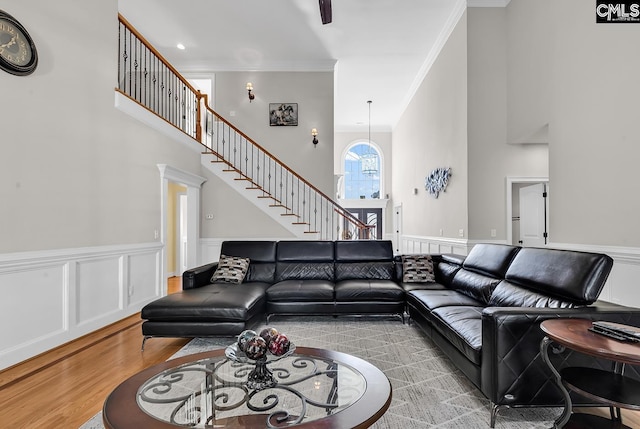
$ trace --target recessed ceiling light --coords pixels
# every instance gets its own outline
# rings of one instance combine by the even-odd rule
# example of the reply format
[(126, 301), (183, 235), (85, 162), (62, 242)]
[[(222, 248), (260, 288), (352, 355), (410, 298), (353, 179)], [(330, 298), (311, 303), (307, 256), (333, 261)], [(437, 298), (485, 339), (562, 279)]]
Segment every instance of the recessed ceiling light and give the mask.
[(177, 46), (178, 49), (183, 50), (185, 49), (185, 47), (182, 43), (178, 43)]

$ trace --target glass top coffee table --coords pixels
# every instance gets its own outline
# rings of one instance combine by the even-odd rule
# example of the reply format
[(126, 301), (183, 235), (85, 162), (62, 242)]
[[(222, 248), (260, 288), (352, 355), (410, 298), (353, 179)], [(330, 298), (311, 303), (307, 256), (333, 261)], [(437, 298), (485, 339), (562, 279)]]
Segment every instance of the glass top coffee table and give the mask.
[(247, 379), (255, 373), (256, 365), (251, 362), (240, 362), (227, 358), (223, 349), (191, 355), (167, 361), (149, 368), (124, 381), (107, 397), (103, 409), (103, 422), (108, 429), (193, 427), (198, 428), (252, 428), (256, 427), (273, 428), (289, 427), (304, 428), (367, 428), (379, 419), (389, 407), (392, 389), (388, 379), (378, 368), (359, 358), (339, 352), (310, 348), (298, 347), (292, 355), (265, 364), (273, 382), (258, 388)]

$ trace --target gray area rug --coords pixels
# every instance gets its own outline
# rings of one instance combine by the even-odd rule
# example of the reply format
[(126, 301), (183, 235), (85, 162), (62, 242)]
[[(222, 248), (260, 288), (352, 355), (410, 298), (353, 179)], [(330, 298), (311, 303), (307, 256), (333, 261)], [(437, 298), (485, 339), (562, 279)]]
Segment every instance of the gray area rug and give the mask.
[[(454, 429), (489, 428), (490, 403), (417, 327), (403, 324), (397, 320), (319, 317), (298, 319), (273, 317), (270, 324), (288, 336), (292, 342), (299, 346), (329, 349), (353, 355), (369, 361), (383, 371), (390, 380), (393, 391), (393, 398), (389, 409), (373, 427), (377, 429), (416, 429), (431, 428)], [(561, 412), (561, 408), (522, 408), (501, 410), (496, 421), (496, 429), (537, 429), (552, 427), (552, 422)], [(228, 346), (232, 340), (221, 338), (215, 339), (196, 338), (183, 347), (172, 358)], [(79, 429), (103, 429), (102, 417), (99, 413)]]

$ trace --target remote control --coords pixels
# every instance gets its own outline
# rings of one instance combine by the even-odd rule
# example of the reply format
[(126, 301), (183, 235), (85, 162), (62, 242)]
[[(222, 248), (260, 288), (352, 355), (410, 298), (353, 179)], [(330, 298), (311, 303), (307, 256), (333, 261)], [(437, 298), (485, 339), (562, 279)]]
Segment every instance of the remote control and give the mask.
[(630, 339), (630, 338), (618, 335), (612, 332), (604, 330), (600, 330), (594, 327), (590, 327), (592, 328), (588, 328), (588, 330), (597, 334), (601, 335), (621, 341), (634, 341)]
[(617, 324), (610, 322), (603, 322), (597, 321), (592, 323), (592, 328), (588, 329), (593, 332), (613, 338), (618, 340), (625, 341), (640, 342), (640, 332), (634, 331), (632, 327), (627, 327), (624, 325)]
[(596, 321), (591, 324), (597, 327), (613, 331), (620, 334), (625, 336), (629, 336), (640, 339), (640, 329), (630, 326), (615, 323), (611, 322), (601, 321)]

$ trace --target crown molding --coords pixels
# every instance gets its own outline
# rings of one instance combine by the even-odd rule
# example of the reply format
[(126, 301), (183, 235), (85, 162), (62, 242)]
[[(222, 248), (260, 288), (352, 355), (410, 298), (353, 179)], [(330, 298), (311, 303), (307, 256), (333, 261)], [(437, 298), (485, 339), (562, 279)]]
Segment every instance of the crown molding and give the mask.
[(467, 7), (505, 7), (509, 4), (510, 0), (467, 0)]

